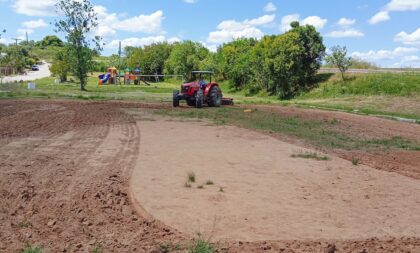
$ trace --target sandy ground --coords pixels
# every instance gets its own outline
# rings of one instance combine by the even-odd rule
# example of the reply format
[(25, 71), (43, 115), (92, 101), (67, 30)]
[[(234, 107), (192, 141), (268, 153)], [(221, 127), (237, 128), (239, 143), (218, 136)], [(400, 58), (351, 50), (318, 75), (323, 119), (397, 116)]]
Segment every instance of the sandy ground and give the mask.
[(7, 83), (25, 81), (30, 81), (43, 78), (48, 77), (52, 74), (51, 73), (49, 69), (50, 64), (46, 63), (39, 65), (39, 71), (33, 71), (29, 70), (26, 74), (22, 75), (13, 76), (9, 76), (3, 77), (0, 81), (3, 83)]
[[(319, 161), (290, 157), (294, 154), (314, 152), (255, 132), (228, 126), (211, 126), (205, 123), (157, 120), (139, 122), (141, 134), (140, 155), (131, 180), (131, 187), (137, 201), (146, 212), (170, 226), (192, 235), (199, 232), (217, 240), (296, 240), (319, 239), (354, 240), (375, 237), (415, 236), (420, 234), (420, 185), (417, 180), (392, 173), (381, 171), (365, 166), (353, 166), (350, 161), (334, 157), (329, 161)], [(189, 188), (184, 187), (188, 172), (195, 172), (198, 181)], [(206, 180), (213, 180), (214, 185), (205, 185), (203, 190), (196, 187), (205, 184)], [(225, 192), (218, 192), (222, 186)]]
[[(149, 152), (142, 144), (152, 126), (159, 129), (159, 121), (126, 113), (128, 109), (139, 113), (157, 108), (170, 108), (169, 104), (158, 105), (154, 104), (113, 102), (0, 100), (0, 252), (20, 252), (27, 245), (39, 245), (47, 252), (90, 252), (95, 244), (100, 245), (104, 252), (165, 252), (160, 245), (176, 244), (187, 245), (192, 238), (188, 232), (180, 231), (144, 213), (139, 204), (131, 198), (129, 187), (131, 175), (141, 167), (143, 154)], [(191, 168), (186, 164), (178, 182), (169, 189), (186, 194), (186, 199), (179, 199), (179, 204), (197, 197), (197, 203), (213, 202), (221, 209), (226, 199), (232, 200), (232, 205), (253, 208), (267, 215), (254, 214), (258, 218), (267, 218), (278, 224), (277, 220), (269, 217), (270, 213), (261, 208), (273, 201), (262, 194), (285, 201), (287, 209), (278, 211), (283, 214), (293, 214), (293, 202), (298, 210), (307, 205), (309, 209), (301, 218), (310, 225), (307, 232), (302, 232), (302, 221), (286, 221), (288, 237), (279, 237), (274, 240), (234, 240), (219, 242), (220, 252), (332, 252), (332, 245), (340, 252), (420, 252), (420, 237), (411, 235), (418, 230), (417, 222), (407, 223), (418, 215), (418, 207), (411, 204), (418, 199), (416, 174), (402, 178), (408, 166), (394, 166), (395, 174), (385, 173), (386, 169), (375, 170), (361, 166), (352, 170), (348, 163), (335, 157), (329, 163), (287, 158), (291, 164), (307, 164), (309, 169), (286, 167), (281, 160), (277, 165), (283, 172), (267, 165), (277, 160), (276, 156), (259, 156), (268, 171), (263, 171), (253, 180), (243, 182), (241, 175), (231, 170), (222, 171), (219, 167), (213, 168), (221, 174), (215, 175), (212, 169), (204, 171), (195, 170), (199, 184), (210, 178), (216, 184), (201, 190), (196, 188), (184, 189), (185, 172)], [(225, 144), (233, 146), (235, 141), (255, 143), (255, 151), (266, 140), (266, 136), (256, 135), (252, 139), (247, 138), (249, 131), (235, 130), (233, 136), (224, 136), (232, 129), (204, 126), (211, 128), (209, 133), (214, 139), (227, 138), (232, 142)], [(345, 237), (358, 239), (317, 239), (313, 236), (319, 223), (326, 226), (325, 235), (334, 229), (345, 232)], [(234, 168), (239, 168), (245, 178), (256, 174), (258, 167), (241, 164), (244, 158), (248, 161), (252, 155), (246, 158), (232, 156)], [(207, 143), (203, 142), (198, 149), (187, 148), (181, 155), (203, 160)], [(278, 153), (297, 152), (305, 148), (291, 149), (287, 144), (268, 139)], [(373, 223), (377, 229), (362, 224), (357, 228), (351, 224), (350, 219), (360, 222), (366, 212), (366, 220)], [(156, 139), (160, 140), (174, 129), (166, 128), (156, 134)], [(180, 150), (177, 137), (172, 136), (165, 141)], [(235, 200), (235, 196), (244, 196), (244, 189), (255, 189), (244, 198)], [(382, 207), (385, 211), (377, 210), (377, 218), (372, 218), (373, 207)], [(382, 156), (371, 155), (372, 164), (381, 160)], [(266, 221), (247, 217), (249, 224)], [(285, 193), (275, 197), (271, 192), (283, 189)], [(254, 205), (246, 199), (262, 196)], [(247, 215), (249, 210), (238, 210), (238, 217)], [(352, 236), (349, 231), (361, 231), (362, 236)], [(186, 122), (161, 122), (177, 126)], [(400, 131), (405, 132), (408, 125), (400, 124)], [(322, 210), (329, 210), (331, 217), (323, 215)], [(402, 213), (385, 219), (385, 214)], [(220, 129), (219, 137), (213, 136), (215, 129)], [(220, 186), (225, 187), (223, 195), (218, 192)], [(411, 214), (403, 208), (409, 206), (413, 209)], [(315, 239), (286, 240), (295, 237)], [(213, 149), (218, 142), (214, 140), (209, 148)], [(412, 157), (408, 157), (411, 164), (417, 160)], [(389, 121), (383, 121), (381, 126), (386, 127)], [(357, 176), (354, 171), (362, 173), (365, 177)], [(332, 163), (330, 172), (325, 166)], [(161, 152), (161, 159), (169, 156)], [(331, 238), (345, 238), (339, 234)], [(219, 200), (207, 197), (221, 196)], [(397, 201), (384, 203), (384, 199)], [(306, 110), (300, 110), (299, 114), (304, 115)], [(231, 215), (234, 210), (229, 210), (226, 215)], [(270, 224), (269, 231), (276, 231)], [(156, 154), (148, 154), (149, 160)], [(332, 221), (332, 217), (344, 219)], [(239, 233), (245, 233), (239, 229), (234, 229)], [(162, 200), (168, 196), (158, 196)], [(174, 205), (174, 211), (180, 210)], [(312, 204), (319, 209), (311, 208)], [(325, 203), (325, 208), (319, 202)]]

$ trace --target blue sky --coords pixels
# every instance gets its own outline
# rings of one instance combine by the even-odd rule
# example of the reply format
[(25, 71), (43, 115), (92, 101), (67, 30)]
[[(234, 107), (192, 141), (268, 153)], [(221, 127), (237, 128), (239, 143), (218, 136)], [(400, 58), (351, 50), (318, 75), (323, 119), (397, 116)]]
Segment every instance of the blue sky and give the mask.
[[(238, 37), (260, 37), (266, 34), (280, 34), (288, 30), (290, 21), (298, 20), (304, 24), (312, 24), (322, 33), (326, 46), (345, 45), (352, 56), (374, 62), (384, 67), (420, 67), (420, 0), (378, 0), (364, 1), (360, 0), (346, 1), (325, 0), (321, 1), (305, 0), (198, 0), (92, 0), (99, 17), (100, 25), (95, 33), (101, 35), (106, 43), (104, 54), (109, 55), (117, 52), (118, 41), (122, 41), (123, 45), (139, 46), (165, 40), (171, 42), (190, 39), (201, 42), (212, 51), (219, 45)], [(28, 31), (30, 39), (39, 40), (46, 35), (54, 33), (51, 23), (56, 19), (54, 9), (55, 0), (0, 0), (0, 29), (7, 29), (0, 42), (9, 43), (11, 38), (21, 37)]]

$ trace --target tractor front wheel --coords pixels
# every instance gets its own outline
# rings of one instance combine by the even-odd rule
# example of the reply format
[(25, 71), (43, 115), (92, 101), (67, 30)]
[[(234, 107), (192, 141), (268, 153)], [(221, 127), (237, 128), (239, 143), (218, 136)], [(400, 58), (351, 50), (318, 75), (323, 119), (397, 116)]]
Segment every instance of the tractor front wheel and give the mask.
[(208, 102), (209, 106), (214, 107), (220, 107), (222, 103), (222, 97), (220, 89), (218, 86), (214, 86), (210, 91), (209, 93), (209, 97)]
[(195, 104), (196, 108), (202, 108), (203, 104), (203, 91), (201, 90), (197, 92), (195, 98)]
[(173, 94), (173, 107), (179, 107), (180, 103), (178, 96), (179, 95), (179, 91), (174, 91)]

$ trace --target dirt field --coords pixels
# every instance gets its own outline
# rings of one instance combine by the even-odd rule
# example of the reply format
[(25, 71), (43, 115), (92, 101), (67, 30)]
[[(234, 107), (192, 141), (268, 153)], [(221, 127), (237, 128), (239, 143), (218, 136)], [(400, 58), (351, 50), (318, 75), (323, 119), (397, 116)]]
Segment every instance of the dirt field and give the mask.
[[(48, 252), (89, 252), (96, 243), (106, 252), (160, 252), (161, 244), (177, 244), (186, 245), (192, 238), (188, 231), (174, 228), (144, 213), (141, 206), (131, 198), (129, 187), (131, 175), (136, 179), (142, 166), (157, 158), (153, 151), (157, 146), (144, 147), (153, 137), (162, 142), (167, 138), (174, 147), (178, 139), (169, 139), (169, 133), (186, 122), (170, 121), (159, 121), (126, 113), (128, 108), (140, 113), (159, 106), (148, 104), (113, 102), (29, 101), (2, 100), (0, 107), (0, 252), (19, 252), (27, 245), (39, 245)], [(338, 252), (420, 252), (420, 244), (418, 218), (419, 210), (418, 156), (414, 155), (400, 167), (397, 162), (391, 169), (398, 173), (388, 173), (390, 168), (381, 166), (383, 157), (371, 153), (365, 163), (377, 164), (378, 171), (364, 165), (353, 170), (348, 161), (337, 158), (334, 153), (328, 155), (332, 157), (331, 161), (316, 162), (287, 157), (294, 167), (280, 167), (285, 172), (271, 177), (275, 169), (268, 164), (294, 152), (305, 149), (257, 134), (249, 141), (249, 131), (220, 127), (204, 126), (210, 136), (220, 131), (218, 138), (231, 136), (230, 131), (237, 133), (226, 145), (233, 145), (247, 141), (261, 145), (267, 141), (279, 152), (285, 152), (283, 156), (267, 158), (267, 170), (256, 178), (257, 167), (234, 165), (244, 173), (244, 181), (255, 175), (246, 187), (254, 189), (261, 182), (266, 184), (259, 188), (261, 192), (253, 192), (251, 198), (260, 201), (256, 204), (259, 220), (248, 217), (249, 223), (269, 225), (269, 221), (275, 223), (268, 228), (267, 240), (259, 233), (261, 226), (252, 232), (259, 237), (246, 237), (247, 227), (237, 234), (232, 233), (234, 239), (220, 242), (220, 252), (326, 252), (334, 246)], [(238, 196), (246, 199), (241, 175), (222, 174), (228, 172), (217, 167), (213, 175), (209, 170), (196, 172), (198, 181), (212, 179), (215, 184), (204, 189), (187, 189), (183, 186), (187, 169), (183, 170), (173, 187), (174, 192), (166, 189), (168, 194), (181, 191), (185, 194), (193, 193), (201, 204), (207, 202), (206, 196), (222, 196), (220, 202)], [(257, 199), (272, 189), (290, 194), (287, 199), (280, 199), (288, 204), (282, 214), (293, 214), (292, 204), (296, 204), (298, 209), (315, 205), (311, 210), (307, 210), (298, 223), (283, 217), (276, 219), (278, 209), (264, 209), (261, 205), (271, 201), (273, 196), (267, 194), (266, 199)], [(377, 119), (376, 130), (364, 132), (379, 135), (395, 127), (402, 134), (418, 137), (418, 126)], [(253, 207), (246, 206), (237, 217), (248, 216)], [(316, 227), (327, 225), (325, 230), (317, 236)], [(298, 110), (299, 114), (312, 115), (314, 111)], [(230, 204), (237, 205), (246, 202), (239, 199)], [(329, 219), (325, 210), (329, 210), (335, 220)], [(148, 199), (150, 191), (139, 197)], [(179, 203), (195, 200), (181, 198)], [(217, 191), (220, 186), (225, 188), (223, 194)], [(331, 163), (331, 171), (322, 165)], [(369, 122), (375, 125), (375, 118), (369, 118)], [(288, 234), (272, 236), (279, 231)], [(177, 172), (166, 170), (167, 176)], [(161, 199), (169, 199), (169, 195), (163, 195)], [(233, 162), (242, 161), (239, 156)], [(221, 144), (216, 140), (212, 145), (216, 145)], [(165, 175), (160, 175), (160, 179), (166, 179)], [(224, 175), (231, 176), (223, 181)], [(335, 186), (325, 186), (334, 182)], [(162, 150), (169, 148), (161, 145)], [(219, 201), (211, 198), (212, 203)], [(309, 171), (304, 169), (307, 164)]]

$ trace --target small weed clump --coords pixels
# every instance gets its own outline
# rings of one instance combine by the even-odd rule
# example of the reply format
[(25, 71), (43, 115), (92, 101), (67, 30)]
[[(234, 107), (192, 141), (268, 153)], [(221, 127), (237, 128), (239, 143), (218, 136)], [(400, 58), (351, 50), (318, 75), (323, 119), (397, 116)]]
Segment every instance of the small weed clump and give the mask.
[(26, 228), (32, 225), (30, 224), (32, 223), (25, 221), (20, 221), (22, 222), (18, 222), (17, 225), (19, 228)]
[(313, 159), (319, 161), (325, 161), (330, 160), (330, 158), (326, 156), (318, 154), (319, 153), (313, 152), (307, 152), (303, 153), (295, 154), (291, 155), (291, 157), (296, 158)]
[(198, 187), (197, 185), (197, 189), (204, 189), (204, 186), (203, 185), (199, 185)]
[(196, 176), (194, 172), (189, 172), (187, 175), (187, 182), (194, 183), (196, 182)]
[(95, 243), (93, 246), (93, 248), (91, 252), (92, 253), (103, 253), (103, 251), (99, 244)]
[(31, 246), (27, 246), (23, 251), (23, 253), (42, 253), (42, 251), (40, 247), (38, 246), (33, 247)]
[(211, 180), (207, 180), (206, 183), (206, 185), (214, 185), (214, 182)]
[(185, 182), (184, 187), (187, 188), (191, 188), (192, 187), (191, 183), (187, 182)]
[(222, 187), (220, 187), (219, 190), (219, 192), (224, 192), (224, 188)]
[(358, 158), (352, 158), (352, 164), (355, 166), (359, 165), (360, 161)]
[(188, 253), (212, 253), (216, 252), (216, 250), (210, 242), (204, 239), (200, 236), (199, 237), (199, 238), (195, 240), (189, 248)]

